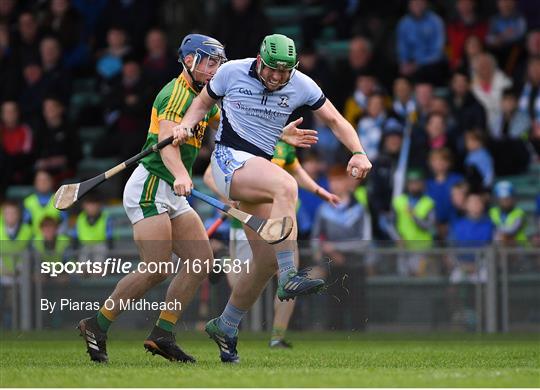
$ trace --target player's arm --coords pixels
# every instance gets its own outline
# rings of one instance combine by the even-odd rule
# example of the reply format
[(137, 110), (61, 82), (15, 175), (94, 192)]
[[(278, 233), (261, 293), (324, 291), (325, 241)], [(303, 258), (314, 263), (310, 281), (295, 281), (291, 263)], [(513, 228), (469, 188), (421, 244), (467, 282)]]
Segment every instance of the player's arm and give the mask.
[(329, 192), (317, 184), (308, 174), (296, 159), (295, 162), (291, 167), (285, 169), (295, 178), (295, 179), (300, 187), (305, 189), (315, 194), (324, 200), (330, 203), (334, 206), (338, 204), (340, 200), (338, 196)]
[(217, 99), (212, 98), (209, 94), (206, 86), (193, 101), (184, 116), (180, 125), (173, 128), (173, 136), (181, 142), (185, 141), (190, 131), (192, 132), (195, 127), (211, 109), (217, 101)]
[(371, 168), (371, 164), (362, 146), (356, 131), (352, 126), (338, 111), (330, 101), (326, 99), (322, 106), (313, 112), (318, 119), (328, 126), (341, 143), (347, 147), (353, 154), (348, 165), (347, 170), (351, 175), (354, 168), (358, 169), (355, 178), (360, 179), (365, 179)]
[[(188, 195), (191, 191), (192, 186), (192, 181), (187, 170), (182, 162), (179, 147), (167, 146), (160, 150), (160, 152), (163, 163), (175, 179), (173, 187), (176, 194), (183, 196)], [(169, 120), (161, 120), (159, 123), (159, 127), (158, 142), (159, 142), (173, 135), (173, 129), (179, 124)]]

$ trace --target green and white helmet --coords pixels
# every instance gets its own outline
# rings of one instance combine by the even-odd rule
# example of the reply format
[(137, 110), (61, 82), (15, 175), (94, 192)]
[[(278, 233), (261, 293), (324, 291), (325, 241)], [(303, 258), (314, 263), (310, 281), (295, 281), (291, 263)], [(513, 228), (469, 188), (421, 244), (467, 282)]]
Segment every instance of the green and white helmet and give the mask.
[(291, 70), (295, 69), (298, 65), (296, 49), (294, 41), (286, 36), (281, 34), (273, 34), (265, 37), (260, 47), (259, 53), (261, 58), (261, 64), (258, 70), (259, 76), (262, 68), (262, 64), (272, 69)]

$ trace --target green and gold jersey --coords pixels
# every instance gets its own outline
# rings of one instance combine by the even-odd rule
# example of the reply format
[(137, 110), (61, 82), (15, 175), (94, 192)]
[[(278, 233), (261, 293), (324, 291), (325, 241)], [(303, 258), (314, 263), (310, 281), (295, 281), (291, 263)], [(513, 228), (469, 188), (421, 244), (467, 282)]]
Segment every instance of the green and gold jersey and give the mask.
[(296, 155), (296, 151), (295, 147), (290, 145), (285, 142), (280, 140), (276, 145), (273, 156), (272, 162), (284, 169), (290, 172), (296, 168), (299, 164), (299, 162)]
[[(179, 123), (190, 106), (197, 93), (189, 85), (183, 74), (181, 75), (164, 86), (157, 96), (152, 106), (151, 119), (148, 135), (143, 150), (149, 148), (158, 143), (159, 127), (159, 121), (164, 120), (174, 121)], [(193, 137), (188, 138), (185, 144), (180, 146), (180, 153), (183, 164), (191, 176), (193, 163), (198, 155), (206, 128), (210, 122), (219, 121), (219, 108), (215, 104), (199, 123), (196, 129)], [(160, 153), (152, 153), (140, 161), (144, 167), (152, 174), (164, 180), (172, 186), (174, 182), (174, 178), (164, 164), (161, 157)]]

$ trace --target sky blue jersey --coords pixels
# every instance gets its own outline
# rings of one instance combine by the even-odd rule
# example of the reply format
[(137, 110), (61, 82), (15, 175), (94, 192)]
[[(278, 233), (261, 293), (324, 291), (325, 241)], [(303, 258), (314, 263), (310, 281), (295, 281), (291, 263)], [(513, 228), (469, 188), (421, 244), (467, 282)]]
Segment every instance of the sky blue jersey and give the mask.
[(216, 142), (235, 149), (251, 153), (255, 155), (271, 159), (276, 145), (282, 133), (283, 128), (292, 112), (299, 107), (307, 106), (314, 110), (320, 108), (326, 100), (325, 96), (319, 86), (309, 77), (299, 71), (294, 71), (293, 75), (288, 84), (276, 91), (271, 92), (266, 89), (257, 74), (255, 57), (230, 61), (221, 66), (207, 85), (207, 90), (210, 96), (215, 99), (222, 99), (222, 109), (220, 123), (216, 138)]

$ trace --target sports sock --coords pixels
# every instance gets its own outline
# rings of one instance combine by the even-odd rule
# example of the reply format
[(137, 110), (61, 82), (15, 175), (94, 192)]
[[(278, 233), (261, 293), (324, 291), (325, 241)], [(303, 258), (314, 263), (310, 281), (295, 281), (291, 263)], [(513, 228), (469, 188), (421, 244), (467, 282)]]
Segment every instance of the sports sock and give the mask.
[(279, 272), (278, 270), (279, 274), (278, 278), (280, 283), (288, 279), (288, 274), (292, 271), (297, 271), (294, 262), (294, 251), (288, 251), (284, 251), (276, 253)]
[(286, 328), (278, 327), (274, 326), (272, 330), (271, 339), (271, 341), (278, 341), (283, 340), (286, 332)]
[(228, 302), (226, 306), (217, 323), (219, 328), (226, 334), (230, 337), (234, 337), (236, 335), (238, 327), (243, 317), (247, 311), (241, 310), (237, 308), (229, 302)]
[(108, 310), (104, 307), (102, 307), (98, 312), (96, 316), (97, 322), (99, 327), (103, 332), (107, 332), (110, 326), (115, 319), (115, 317), (113, 313), (109, 310)]
[(178, 317), (176, 314), (169, 311), (161, 311), (160, 315), (156, 323), (156, 326), (168, 332), (172, 332), (176, 323), (178, 319)]

